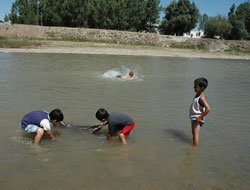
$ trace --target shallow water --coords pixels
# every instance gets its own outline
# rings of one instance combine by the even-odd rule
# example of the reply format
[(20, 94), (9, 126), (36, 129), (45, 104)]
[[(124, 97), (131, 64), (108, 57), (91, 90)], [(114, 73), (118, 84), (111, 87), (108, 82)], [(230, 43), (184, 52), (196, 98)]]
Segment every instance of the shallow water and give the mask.
[[(0, 53), (0, 189), (17, 189), (21, 190), (32, 189), (116, 189), (168, 189), (172, 190), (187, 189), (207, 190), (222, 189), (235, 189), (248, 190), (250, 186), (250, 94), (250, 62), (242, 60), (195, 59), (148, 57), (120, 56), (41, 54), (28, 54)], [(95, 112), (99, 107), (103, 107), (110, 111), (117, 111), (126, 113), (134, 118), (136, 126), (128, 139), (128, 147), (123, 147), (117, 137), (113, 138), (111, 142), (107, 142), (105, 136), (106, 128), (96, 135), (83, 131), (53, 128), (57, 141), (52, 143), (48, 138), (44, 138), (38, 148), (32, 147), (32, 138), (21, 131), (19, 122), (23, 115), (32, 110), (43, 109), (50, 111), (55, 108), (60, 108), (64, 113), (66, 122), (84, 125), (99, 124), (95, 117)], [(193, 86), (194, 79), (202, 76), (208, 79), (209, 85), (205, 93), (212, 110), (206, 119), (206, 123), (200, 133), (200, 145), (197, 150), (191, 146), (191, 130), (188, 114), (190, 104), (194, 95)], [(135, 79), (127, 80), (116, 79), (116, 74), (125, 74), (131, 70), (135, 71)]]

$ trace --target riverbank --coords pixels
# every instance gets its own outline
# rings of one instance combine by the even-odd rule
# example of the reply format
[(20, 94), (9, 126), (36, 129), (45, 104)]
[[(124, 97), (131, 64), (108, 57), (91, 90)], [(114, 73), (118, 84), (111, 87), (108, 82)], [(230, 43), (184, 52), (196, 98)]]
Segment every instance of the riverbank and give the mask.
[(48, 41), (32, 40), (25, 43), (20, 44), (15, 46), (14, 43), (4, 46), (0, 43), (0, 52), (11, 53), (11, 52), (26, 53), (58, 53), (81, 54), (92, 54), (99, 55), (97, 54), (110, 55), (120, 55), (143, 56), (149, 56), (172, 57), (197, 58), (204, 58), (227, 59), (241, 59), (250, 60), (250, 54), (242, 53), (217, 52), (211, 52), (203, 50), (185, 49), (168, 48), (151, 46), (133, 45), (129, 45), (109, 43), (82, 42), (57, 41)]
[(210, 39), (198, 39), (147, 33), (143, 33), (123, 31), (108, 30), (81, 28), (53, 27), (13, 24), (15, 25), (0, 24), (0, 52), (49, 53), (61, 53), (84, 54), (95, 54), (118, 55), (151, 56), (176, 57), (210, 58), (233, 59), (250, 59), (250, 41), (233, 41)]

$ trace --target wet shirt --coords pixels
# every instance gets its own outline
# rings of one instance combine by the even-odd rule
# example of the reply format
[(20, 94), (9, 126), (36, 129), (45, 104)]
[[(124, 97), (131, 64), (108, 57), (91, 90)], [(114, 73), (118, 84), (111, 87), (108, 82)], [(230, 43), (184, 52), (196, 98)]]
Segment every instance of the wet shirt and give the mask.
[(132, 125), (134, 121), (133, 120), (131, 117), (125, 114), (117, 112), (114, 112), (110, 113), (108, 120), (108, 126), (109, 132), (110, 134), (114, 134), (118, 131), (122, 130), (125, 126)]

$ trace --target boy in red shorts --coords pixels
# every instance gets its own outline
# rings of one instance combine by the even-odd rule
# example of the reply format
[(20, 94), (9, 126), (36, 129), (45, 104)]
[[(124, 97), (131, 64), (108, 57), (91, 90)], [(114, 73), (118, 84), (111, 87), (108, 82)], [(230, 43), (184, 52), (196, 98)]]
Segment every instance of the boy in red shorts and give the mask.
[(127, 143), (125, 136), (129, 136), (129, 134), (133, 128), (134, 128), (135, 124), (132, 118), (129, 116), (125, 114), (116, 112), (113, 112), (109, 114), (105, 109), (101, 108), (96, 112), (96, 118), (101, 121), (104, 125), (108, 125), (108, 127), (109, 131), (107, 135), (107, 139), (110, 140), (112, 136), (116, 134), (119, 130), (120, 131), (119, 136), (123, 144), (126, 145)]

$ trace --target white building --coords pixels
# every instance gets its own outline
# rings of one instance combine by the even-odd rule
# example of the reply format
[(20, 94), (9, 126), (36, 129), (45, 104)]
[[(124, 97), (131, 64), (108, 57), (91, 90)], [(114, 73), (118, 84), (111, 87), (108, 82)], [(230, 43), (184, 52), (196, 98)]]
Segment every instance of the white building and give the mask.
[(204, 31), (200, 30), (193, 30), (188, 33), (184, 33), (183, 35), (184, 37), (193, 38), (200, 38), (204, 36)]

